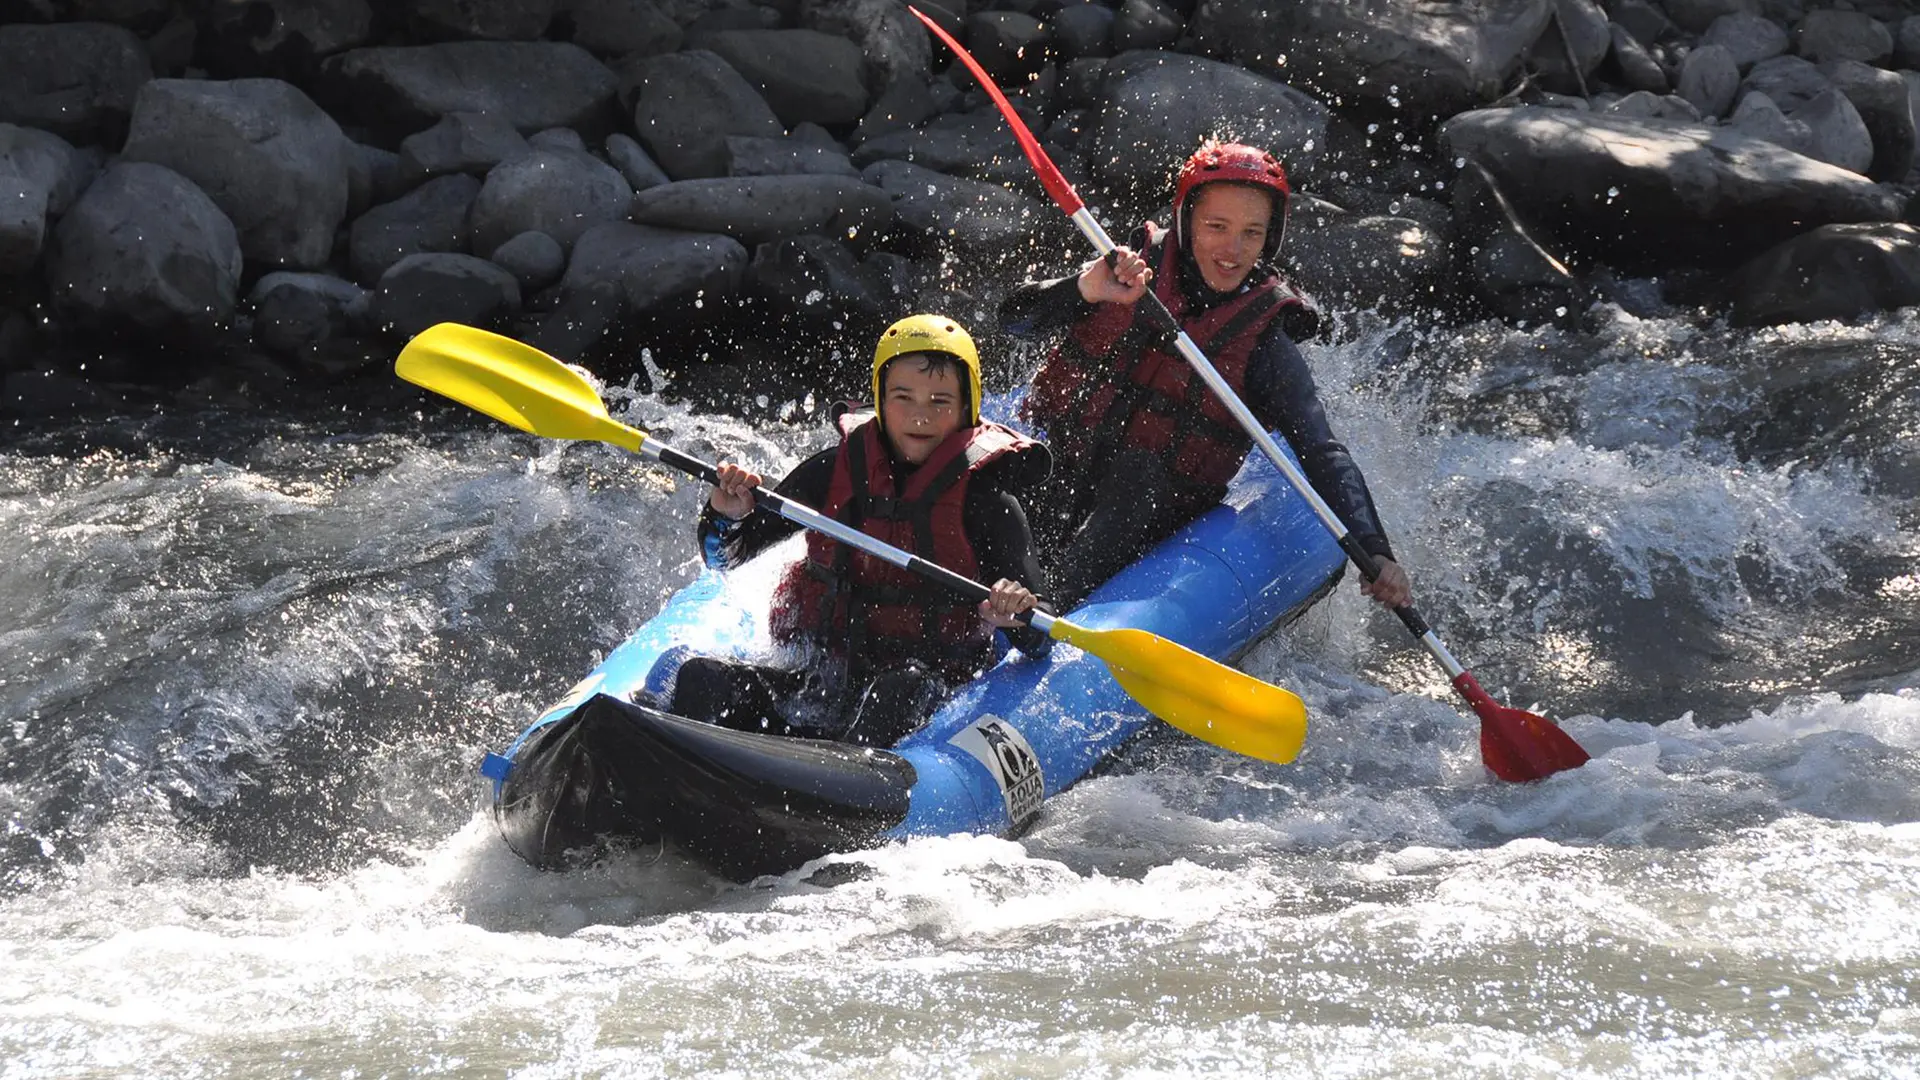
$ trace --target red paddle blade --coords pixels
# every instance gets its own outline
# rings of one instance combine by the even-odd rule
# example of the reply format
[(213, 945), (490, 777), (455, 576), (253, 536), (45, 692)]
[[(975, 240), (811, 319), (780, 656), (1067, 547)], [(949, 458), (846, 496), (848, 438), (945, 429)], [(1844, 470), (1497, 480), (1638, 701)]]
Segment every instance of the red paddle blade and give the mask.
[(1482, 720), (1480, 743), (1484, 763), (1498, 778), (1515, 782), (1537, 780), (1562, 770), (1577, 768), (1591, 757), (1574, 739), (1546, 718), (1522, 710), (1501, 705), (1487, 695), (1470, 673), (1463, 673), (1454, 680), (1454, 686), (1471, 705)]
[(1061, 210), (1070, 216), (1079, 211), (1084, 205), (1072, 187), (1053, 163), (1030, 130), (989, 75), (966, 49), (935, 21), (909, 4), (908, 10), (957, 56), (979, 82), (1007, 121), (1043, 186)]

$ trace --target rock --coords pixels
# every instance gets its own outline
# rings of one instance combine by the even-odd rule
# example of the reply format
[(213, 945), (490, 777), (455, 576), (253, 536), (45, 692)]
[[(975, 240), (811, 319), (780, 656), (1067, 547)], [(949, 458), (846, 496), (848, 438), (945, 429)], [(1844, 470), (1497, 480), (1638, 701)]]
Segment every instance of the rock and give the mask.
[(881, 160), (907, 160), (942, 173), (974, 176), (997, 161), (1025, 162), (1024, 155), (1006, 123), (996, 109), (990, 106), (980, 110), (940, 115), (921, 128), (900, 131), (867, 140), (855, 149), (850, 160), (860, 168)]
[(351, 224), (348, 243), (349, 261), (354, 280), (370, 285), (377, 284), (388, 269), (407, 256), (423, 253), (466, 253), (469, 249), (471, 208), (481, 189), (481, 181), (461, 172), (435, 178), (394, 201), (374, 207)]
[(1846, 318), (1920, 304), (1920, 231), (1905, 223), (1826, 225), (1783, 243), (1750, 261), (1734, 275), (1730, 288), (1733, 307), (1730, 319), (1735, 325), (1752, 326)]
[(1812, 134), (1805, 123), (1788, 118), (1767, 95), (1758, 91), (1749, 91), (1742, 96), (1729, 121), (1730, 126), (1744, 133), (1776, 144), (1797, 153), (1806, 154), (1812, 149)]
[(1318, 228), (1289, 229), (1287, 260), (1303, 270), (1295, 276), (1299, 284), (1318, 301), (1346, 308), (1370, 308), (1396, 314), (1417, 306), (1438, 307), (1451, 295), (1448, 244), (1444, 235), (1411, 218), (1381, 215), (1339, 218)]
[(1899, 22), (1895, 38), (1895, 62), (1901, 69), (1920, 69), (1920, 14), (1906, 16)]
[(172, 5), (166, 0), (66, 0), (61, 18), (76, 22), (110, 23), (128, 28), (143, 34), (154, 32), (167, 20)]
[(619, 119), (612, 106), (620, 85), (613, 72), (583, 49), (570, 43), (467, 41), (430, 45), (361, 48), (328, 59), (322, 66), (322, 80), (339, 111), (367, 127), (400, 135), (417, 131), (456, 111), (495, 114), (523, 134), (557, 126), (595, 133), (609, 130)]
[(116, 146), (124, 135), (137, 91), (153, 74), (145, 48), (134, 34), (122, 27), (93, 23), (69, 23), (50, 25), (0, 25), (0, 121), (50, 131), (76, 143), (103, 142)]
[(1131, 193), (1138, 202), (1157, 200), (1166, 190), (1166, 178), (1207, 138), (1221, 132), (1272, 151), (1292, 174), (1308, 175), (1326, 144), (1328, 108), (1287, 85), (1238, 67), (1201, 58), (1153, 52), (1124, 53), (1107, 64), (1104, 105), (1092, 131), (1089, 155), (1097, 178), (1114, 191)]
[(1113, 37), (1116, 18), (1113, 9), (1096, 3), (1074, 3), (1064, 7), (1052, 18), (1054, 52), (1063, 62), (1084, 58), (1106, 58), (1114, 53)]
[(1717, 18), (1702, 37), (1701, 44), (1719, 46), (1727, 50), (1738, 67), (1744, 71), (1761, 61), (1785, 54), (1789, 44), (1787, 32), (1771, 20), (1752, 13), (1733, 13)]
[(683, 39), (681, 26), (647, 0), (568, 0), (558, 19), (569, 40), (600, 56), (648, 56), (674, 52), (680, 49)]
[(245, 257), (272, 266), (307, 269), (325, 267), (348, 206), (352, 145), (332, 118), (295, 86), (272, 78), (223, 81), (157, 79), (143, 85), (136, 99), (122, 159), (163, 165), (188, 178), (215, 201), (238, 230)]
[(1614, 0), (1608, 6), (1608, 11), (1614, 23), (1625, 29), (1638, 41), (1647, 46), (1657, 45), (1678, 33), (1678, 29), (1662, 10), (1646, 0)]
[(859, 171), (844, 151), (803, 145), (791, 139), (777, 139), (737, 136), (727, 138), (728, 175), (733, 177), (787, 175), (832, 175), (858, 177)]
[(946, 175), (906, 161), (881, 161), (863, 168), (862, 178), (889, 194), (899, 221), (930, 236), (936, 243), (956, 250), (977, 251), (1002, 250), (1027, 241), (1040, 223), (1050, 221), (1053, 210), (1048, 204), (991, 184)]
[(30, 180), (0, 164), (0, 279), (25, 273), (37, 263), (44, 247), (48, 214), (48, 186), (40, 181)]
[(512, 273), (524, 293), (536, 292), (559, 280), (567, 265), (566, 252), (556, 239), (537, 231), (528, 231), (515, 236), (491, 252), (488, 260)]
[(779, 28), (783, 21), (781, 13), (769, 6), (749, 3), (741, 6), (729, 6), (725, 4), (710, 4), (685, 26), (689, 40), (717, 33), (745, 30), (766, 30)]
[(1906, 80), (1898, 73), (1854, 61), (1843, 60), (1822, 65), (1822, 71), (1853, 106), (1871, 139), (1873, 154), (1867, 173), (1870, 178), (1884, 182), (1900, 181), (1910, 171), (1916, 148), (1915, 121)]
[(1731, 129), (1532, 107), (1465, 113), (1444, 125), (1440, 134), (1450, 159), (1482, 162), (1525, 219), (1549, 230), (1559, 242), (1583, 248), (1622, 270), (1690, 264), (1713, 266), (1744, 259), (1808, 228), (1824, 224), (1893, 220), (1899, 213), (1896, 197), (1861, 176), (1817, 162)]
[(618, 170), (586, 153), (576, 151), (540, 149), (502, 163), (490, 172), (470, 212), (473, 247), (479, 251), (490, 251), (519, 233), (532, 230), (546, 233), (568, 250), (582, 233), (599, 223), (624, 219), (634, 203), (634, 193)]
[(1683, 62), (1676, 92), (1700, 111), (1703, 116), (1722, 117), (1732, 105), (1740, 83), (1740, 72), (1731, 52), (1722, 45), (1705, 45), (1690, 52)]
[(989, 10), (975, 13), (967, 18), (966, 32), (961, 40), (986, 72), (1002, 87), (1020, 87), (1044, 64), (1043, 47), (1048, 37), (1045, 25), (1032, 16), (1004, 10)]
[(11, 172), (28, 184), (43, 189), (45, 196), (45, 212), (55, 217), (63, 215), (98, 172), (91, 157), (78, 151), (65, 140), (53, 133), (0, 122), (0, 176)]
[[(373, 34), (373, 12), (367, 0), (251, 0), (247, 3), (200, 4), (202, 41), (196, 49), (191, 42), (179, 65), (183, 67), (198, 54), (201, 64), (224, 78), (271, 77), (305, 85), (317, 72), (321, 59), (369, 43)], [(158, 43), (150, 46), (158, 63)]]
[(403, 174), (398, 153), (354, 142), (349, 160), (349, 218), (356, 217), (372, 205), (391, 201), (407, 191), (418, 181)]
[[(1230, 43), (1234, 59), (1253, 71), (1270, 73), (1335, 104), (1396, 107), (1412, 121), (1411, 110), (1428, 117), (1444, 117), (1500, 98), (1531, 47), (1548, 27), (1554, 0), (1485, 0), (1471, 5), (1422, 3), (1417, 0), (1380, 0), (1363, 5), (1341, 0), (1245, 0), (1200, 6), (1189, 25), (1192, 36)], [(1189, 101), (1183, 107), (1204, 112), (1205, 101)]]
[(669, 178), (638, 143), (629, 136), (617, 133), (608, 137), (605, 148), (607, 158), (620, 172), (635, 192), (669, 182)]
[(528, 137), (527, 142), (530, 148), (563, 150), (586, 154), (587, 148), (585, 141), (578, 133), (566, 128), (553, 128), (538, 132)]
[(1764, 93), (1784, 111), (1790, 113), (1832, 88), (1831, 81), (1813, 64), (1796, 56), (1781, 56), (1759, 62), (1746, 74), (1742, 89)]
[(868, 95), (863, 79), (864, 62), (858, 47), (845, 38), (805, 29), (787, 30), (746, 30), (707, 35), (694, 43), (718, 55), (760, 93), (784, 126), (808, 121), (824, 124), (854, 123), (867, 111)]
[(460, 111), (447, 114), (431, 127), (409, 136), (400, 143), (399, 165), (404, 175), (415, 183), (427, 177), (458, 173), (481, 177), (501, 162), (529, 151), (531, 147), (527, 139), (500, 115)]
[(1837, 89), (1829, 89), (1790, 114), (1791, 119), (1804, 124), (1810, 133), (1806, 156), (1865, 176), (1874, 158), (1874, 145), (1866, 125), (1850, 101)]
[(129, 325), (150, 331), (210, 331), (226, 323), (234, 313), (242, 264), (238, 235), (231, 221), (210, 198), (185, 177), (162, 165), (122, 160), (108, 167), (82, 194), (55, 227), (46, 253), (46, 277), (54, 306), (87, 326)]
[(1620, 83), (1631, 90), (1663, 95), (1671, 88), (1665, 72), (1636, 38), (1619, 24), (1609, 24), (1613, 65), (1617, 70)]
[(1180, 37), (1186, 23), (1179, 10), (1165, 0), (1123, 0), (1117, 10), (1111, 31), (1111, 39), (1116, 53), (1139, 49), (1158, 49), (1171, 47)]
[(454, 322), (483, 327), (495, 324), (518, 309), (522, 300), (517, 282), (506, 270), (471, 255), (447, 253), (418, 253), (402, 259), (383, 274), (373, 297), (370, 312), (381, 330), (401, 340), (408, 339), (438, 322)]
[(1851, 60), (1877, 65), (1889, 59), (1893, 53), (1893, 35), (1881, 21), (1860, 12), (1820, 9), (1809, 12), (1796, 29), (1794, 35), (1794, 48), (1798, 55), (1816, 64), (1842, 60)]
[(1579, 308), (1579, 284), (1562, 260), (1544, 248), (1491, 171), (1477, 161), (1469, 161), (1453, 186), (1453, 212), (1460, 231), (1459, 243), (1475, 294), (1492, 310), (1505, 318), (1552, 323), (1564, 322)]
[(247, 301), (253, 309), (253, 341), (270, 350), (290, 355), (336, 336), (352, 336), (365, 326), (369, 316), (369, 291), (355, 284), (325, 274), (278, 272), (266, 274), (252, 288)]
[(822, 233), (842, 237), (879, 230), (893, 221), (893, 204), (887, 193), (856, 177), (820, 176), (758, 176), (681, 181), (650, 189), (633, 197), (631, 219), (637, 223), (732, 236), (747, 247), (808, 233)]
[(1605, 107), (1603, 111), (1611, 115), (1632, 118), (1653, 118), (1691, 123), (1699, 123), (1703, 118), (1698, 106), (1676, 94), (1657, 95), (1642, 91), (1627, 95)]
[(1588, 81), (1612, 47), (1607, 16), (1592, 0), (1554, 0), (1554, 17), (1528, 53), (1528, 59), (1540, 76), (1541, 84), (1549, 90), (1585, 96), (1588, 91)]
[(556, 0), (400, 0), (394, 5), (403, 9), (413, 34), (423, 39), (479, 39), (528, 42), (539, 39), (551, 21)]
[(758, 246), (746, 272), (746, 286), (769, 299), (777, 313), (823, 323), (852, 317), (879, 318), (893, 299), (890, 290), (876, 282), (844, 244), (831, 237), (812, 233)]
[[(799, 26), (850, 40), (859, 48), (871, 69), (871, 85), (884, 85), (904, 76), (925, 80), (931, 72), (932, 40), (924, 28), (897, 0), (803, 0), (797, 22)], [(943, 4), (935, 2), (918, 6), (936, 18), (943, 12)], [(964, 0), (953, 0), (954, 5), (964, 11)], [(958, 27), (948, 26), (950, 33)]]
[(1709, 29), (1714, 21), (1729, 14), (1758, 14), (1762, 8), (1758, 0), (1664, 0), (1665, 13), (1681, 28), (1694, 33), (1703, 33)]
[(637, 91), (633, 121), (640, 141), (671, 178), (681, 180), (722, 176), (726, 167), (725, 139), (729, 135), (775, 137), (784, 134), (784, 126), (752, 86), (718, 55), (702, 49), (643, 59), (624, 68)]
[(593, 297), (615, 289), (626, 309), (637, 312), (654, 309), (675, 300), (702, 292), (709, 296), (730, 295), (739, 289), (749, 259), (746, 249), (733, 237), (619, 222), (598, 225), (581, 236), (560, 287), (567, 293)]
[(913, 77), (900, 77), (889, 84), (875, 100), (857, 126), (850, 140), (855, 147), (869, 139), (909, 128), (923, 122), (937, 111), (931, 90), (924, 80)]

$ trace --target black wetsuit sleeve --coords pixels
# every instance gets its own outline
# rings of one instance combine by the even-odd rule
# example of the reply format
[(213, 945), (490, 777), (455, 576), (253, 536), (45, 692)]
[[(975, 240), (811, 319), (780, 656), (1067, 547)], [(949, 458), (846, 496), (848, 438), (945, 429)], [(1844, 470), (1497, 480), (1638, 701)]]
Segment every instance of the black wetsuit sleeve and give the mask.
[[(1014, 288), (1002, 302), (999, 313), (1003, 331), (1017, 337), (1033, 336), (1065, 328), (1096, 307), (1081, 296), (1078, 285), (1079, 269), (1064, 277), (1036, 282), (1027, 282)], [(1147, 239), (1147, 230), (1142, 225), (1128, 239), (1128, 247), (1137, 252), (1144, 250)]]
[[(790, 536), (803, 527), (768, 510), (758, 508), (745, 518), (736, 521), (719, 516), (709, 503), (703, 508), (698, 527), (698, 544), (703, 559), (710, 568), (725, 569), (736, 567)], [(775, 486), (775, 491), (809, 507), (817, 508), (824, 504), (831, 480), (838, 447), (829, 447), (802, 462)]]
[[(1031, 535), (1024, 510), (1017, 497), (989, 482), (970, 483), (963, 512), (965, 529), (979, 565), (979, 580), (988, 586), (1003, 578), (1018, 582), (1042, 598), (1040, 607), (1052, 613), (1044, 598), (1048, 586), (1032, 549)], [(1053, 643), (1045, 633), (1025, 625), (1004, 632), (1013, 646), (1029, 656), (1045, 656)]]
[(1247, 405), (1264, 427), (1280, 431), (1299, 458), (1309, 482), (1346, 525), (1361, 547), (1376, 557), (1392, 559), (1393, 554), (1363, 474), (1344, 445), (1333, 436), (1309, 366), (1300, 350), (1276, 324), (1271, 324), (1249, 360), (1245, 389)]

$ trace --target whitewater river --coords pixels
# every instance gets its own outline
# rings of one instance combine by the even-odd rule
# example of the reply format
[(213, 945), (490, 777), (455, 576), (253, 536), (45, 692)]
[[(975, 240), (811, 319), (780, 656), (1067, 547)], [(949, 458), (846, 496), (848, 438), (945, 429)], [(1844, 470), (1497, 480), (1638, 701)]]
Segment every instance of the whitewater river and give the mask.
[[(1350, 328), (1345, 344), (1310, 350), (1339, 429), (1366, 468), (1426, 614), (1497, 698), (1550, 712), (1595, 755), (1588, 767), (1525, 786), (1490, 780), (1439, 674), (1351, 585), (1245, 660), (1307, 698), (1314, 728), (1297, 764), (1266, 766), (1158, 730), (1052, 804), (1026, 837), (922, 840), (741, 886), (646, 852), (559, 875), (520, 864), (494, 835), (474, 767), (694, 575), (690, 522), (702, 493), (607, 447), (548, 445), (422, 401), (418, 415), (169, 413), (82, 424), (13, 424), (0, 443), (0, 1077), (1239, 1077), (1920, 1077), (1920, 367), (1920, 321), (1740, 334), (1615, 312), (1599, 332)], [(615, 390), (615, 405), (685, 449), (783, 467), (825, 440), (817, 423), (761, 426)]]

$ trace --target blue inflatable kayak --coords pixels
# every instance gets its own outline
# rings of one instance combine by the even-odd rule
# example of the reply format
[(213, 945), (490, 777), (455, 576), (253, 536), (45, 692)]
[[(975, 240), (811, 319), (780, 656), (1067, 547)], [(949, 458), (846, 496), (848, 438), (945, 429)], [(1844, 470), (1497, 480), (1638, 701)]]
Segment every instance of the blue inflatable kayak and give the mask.
[[(1010, 653), (890, 750), (735, 731), (687, 720), (650, 707), (683, 654), (754, 656), (769, 651), (759, 616), (711, 570), (686, 587), (501, 754), (489, 754), (481, 771), (493, 780), (495, 818), (512, 848), (535, 866), (552, 867), (603, 839), (671, 845), (722, 873), (741, 880), (791, 869), (814, 857), (915, 836), (963, 833), (1015, 835), (1029, 826), (1049, 798), (1082, 778), (1153, 718), (1118, 687), (1102, 662), (1063, 644), (1042, 661)], [(1230, 660), (1324, 594), (1338, 578), (1346, 558), (1306, 505), (1269, 463), (1256, 457), (1236, 479), (1227, 500), (1102, 586), (1071, 614), (1072, 621), (1095, 630), (1133, 626), (1217, 659)]]

